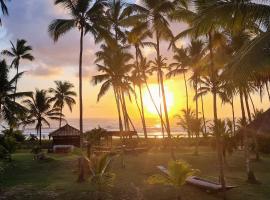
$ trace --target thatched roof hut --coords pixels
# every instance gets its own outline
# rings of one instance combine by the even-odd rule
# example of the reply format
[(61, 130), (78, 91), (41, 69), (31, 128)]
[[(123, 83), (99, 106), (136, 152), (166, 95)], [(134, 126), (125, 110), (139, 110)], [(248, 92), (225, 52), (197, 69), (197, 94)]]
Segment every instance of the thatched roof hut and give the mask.
[(268, 109), (268, 110), (261, 114), (254, 120), (249, 124), (247, 126), (247, 130), (254, 133), (259, 134), (265, 134), (270, 135), (270, 109)]
[(66, 124), (66, 125), (54, 131), (49, 134), (49, 138), (53, 137), (53, 145), (73, 145), (79, 147), (80, 145), (80, 131), (77, 129), (73, 127), (68, 124)]

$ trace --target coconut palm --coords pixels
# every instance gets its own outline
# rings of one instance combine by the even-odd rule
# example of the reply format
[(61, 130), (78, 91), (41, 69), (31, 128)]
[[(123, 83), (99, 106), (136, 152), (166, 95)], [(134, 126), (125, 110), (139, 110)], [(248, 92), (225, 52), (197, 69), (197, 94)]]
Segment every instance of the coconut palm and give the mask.
[(77, 96), (75, 92), (72, 90), (74, 87), (75, 86), (71, 83), (67, 81), (55, 81), (56, 87), (57, 88), (50, 88), (49, 91), (53, 96), (50, 100), (54, 103), (53, 107), (56, 108), (60, 108), (60, 112), (61, 114), (59, 117), (59, 127), (61, 127), (62, 117), (63, 109), (66, 104), (71, 112), (72, 112), (72, 108), (76, 103), (75, 99), (73, 98)]
[[(5, 17), (5, 15), (9, 15), (8, 9), (6, 3), (11, 0), (0, 0), (0, 4), (2, 13)], [(0, 17), (0, 27), (2, 24), (1, 18)]]
[(116, 40), (118, 44), (125, 44), (127, 40), (127, 36), (125, 32), (125, 28), (130, 27), (135, 23), (138, 21), (132, 9), (132, 4), (127, 4), (125, 1), (121, 0), (112, 0), (108, 1), (108, 8), (105, 13), (105, 17), (108, 23), (108, 28), (111, 33), (112, 37)]
[(187, 54), (187, 49), (185, 48), (180, 48), (175, 50), (175, 53), (173, 57), (176, 62), (170, 64), (169, 66), (169, 70), (171, 70), (167, 73), (167, 77), (170, 78), (179, 74), (183, 74), (184, 82), (185, 86), (186, 98), (186, 110), (190, 109), (189, 108), (189, 105), (188, 90), (186, 74), (189, 68), (188, 69), (189, 63), (189, 58)]
[(35, 93), (28, 99), (24, 100), (23, 102), (27, 108), (28, 109), (28, 113), (26, 118), (24, 121), (24, 125), (36, 124), (36, 130), (38, 135), (39, 133), (39, 143), (41, 146), (41, 142), (42, 128), (45, 125), (50, 128), (50, 124), (49, 120), (59, 120), (59, 116), (61, 115), (60, 110), (59, 108), (53, 108), (51, 105), (50, 97), (48, 96), (48, 92), (45, 90), (40, 90), (36, 89)]
[(96, 85), (100, 83), (103, 83), (97, 98), (97, 102), (108, 92), (111, 87), (113, 88), (117, 107), (119, 120), (119, 128), (122, 132), (123, 128), (121, 113), (121, 108), (123, 116), (125, 128), (128, 129), (128, 124), (130, 121), (126, 108), (124, 97), (124, 92), (126, 91), (133, 90), (129, 84), (129, 78), (128, 74), (132, 68), (132, 64), (128, 64), (128, 62), (133, 56), (127, 52), (125, 47), (122, 47), (116, 44), (116, 41), (113, 45), (101, 45), (101, 50), (96, 53), (97, 58), (96, 60), (98, 71), (102, 73), (93, 77), (93, 83)]
[(26, 112), (26, 108), (14, 100), (15, 99), (19, 99), (24, 98), (32, 94), (30, 93), (32, 92), (18, 92), (14, 93), (15, 84), (16, 80), (20, 78), (23, 74), (24, 73), (20, 73), (16, 75), (9, 80), (8, 75), (9, 77), (9, 68), (7, 65), (5, 60), (1, 60), (0, 63), (0, 117), (1, 121), (4, 120), (8, 122), (9, 126), (13, 127), (14, 126), (18, 124), (18, 122), (25, 112)]
[[(133, 46), (134, 46), (135, 52), (135, 60), (134, 69), (132, 73), (133, 75), (134, 84), (138, 86), (139, 92), (140, 104), (139, 111), (141, 116), (144, 134), (146, 139), (147, 137), (147, 132), (145, 118), (144, 110), (144, 106), (142, 94), (142, 87), (144, 83), (143, 70), (144, 70), (142, 65), (144, 59), (140, 47), (144, 47), (145, 43), (144, 41), (147, 37), (151, 37), (151, 32), (145, 29), (144, 25), (140, 25), (136, 25), (131, 31), (127, 32), (127, 39), (129, 44)], [(135, 95), (135, 99), (137, 99), (136, 97)]]
[(166, 96), (164, 87), (164, 83), (162, 69), (162, 60), (160, 50), (160, 40), (172, 40), (173, 37), (167, 17), (174, 9), (174, 3), (168, 0), (143, 0), (142, 3), (143, 6), (133, 5), (134, 9), (141, 14), (143, 20), (144, 18), (144, 23), (148, 25), (150, 32), (154, 33), (155, 39), (154, 45), (156, 52), (157, 69), (158, 69), (157, 75), (160, 83), (161, 94), (163, 102), (163, 108), (165, 116), (166, 128), (167, 133), (170, 138), (171, 136), (170, 123), (167, 109)]
[[(14, 43), (10, 42), (12, 47), (11, 48), (10, 50), (4, 50), (0, 53), (3, 55), (5, 55), (13, 59), (11, 65), (12, 68), (13, 66), (16, 70), (16, 74), (19, 74), (19, 69), (20, 61), (22, 60), (26, 60), (33, 61), (34, 59), (33, 55), (31, 54), (32, 48), (31, 46), (27, 45), (27, 41), (23, 39), (18, 39), (16, 43), (16, 46)], [(16, 93), (17, 89), (17, 79), (15, 83), (15, 88), (14, 92)]]
[(104, 38), (106, 33), (102, 27), (106, 26), (106, 22), (103, 17), (104, 6), (106, 5), (106, 0), (98, 0), (94, 1), (88, 0), (77, 0), (73, 1), (67, 0), (55, 0), (55, 5), (61, 5), (71, 13), (71, 18), (67, 19), (57, 19), (53, 21), (49, 26), (48, 30), (50, 35), (55, 42), (62, 36), (69, 31), (73, 29), (78, 29), (80, 33), (80, 42), (79, 65), (79, 90), (80, 124), (80, 134), (81, 132), (80, 140), (80, 144), (82, 149), (83, 139), (83, 112), (82, 89), (82, 65), (83, 49), (84, 37), (86, 33), (91, 33), (95, 38), (98, 42), (103, 36)]
[(202, 130), (203, 126), (202, 119), (196, 117), (196, 110), (195, 112), (189, 108), (188, 110), (183, 109), (182, 112), (182, 116), (180, 115), (176, 115), (176, 116), (179, 120), (179, 122), (177, 124), (179, 125), (190, 134), (191, 134), (193, 138), (193, 135), (195, 135), (196, 139), (194, 155), (198, 155), (199, 134)]

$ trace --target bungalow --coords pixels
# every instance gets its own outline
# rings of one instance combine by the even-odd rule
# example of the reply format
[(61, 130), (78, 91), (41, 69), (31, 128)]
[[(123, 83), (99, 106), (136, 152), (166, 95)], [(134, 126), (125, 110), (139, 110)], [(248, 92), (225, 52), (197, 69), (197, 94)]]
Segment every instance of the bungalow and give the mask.
[(78, 147), (80, 146), (80, 131), (77, 129), (73, 127), (68, 124), (66, 124), (66, 125), (54, 131), (49, 134), (49, 138), (52, 138), (53, 140), (53, 146), (58, 145), (72, 145)]

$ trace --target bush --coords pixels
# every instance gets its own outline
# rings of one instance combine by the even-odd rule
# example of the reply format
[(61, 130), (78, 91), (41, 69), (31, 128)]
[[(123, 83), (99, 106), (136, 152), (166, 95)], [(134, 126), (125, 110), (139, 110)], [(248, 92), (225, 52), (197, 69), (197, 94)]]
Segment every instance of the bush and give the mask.
[(35, 154), (36, 155), (42, 152), (42, 150), (40, 146), (38, 145), (36, 146), (34, 146), (31, 151), (31, 153)]
[(257, 135), (258, 144), (259, 148), (259, 151), (263, 153), (268, 154), (270, 153), (270, 136), (266, 135)]
[(8, 151), (4, 146), (0, 145), (0, 159), (5, 159), (9, 158), (9, 152)]

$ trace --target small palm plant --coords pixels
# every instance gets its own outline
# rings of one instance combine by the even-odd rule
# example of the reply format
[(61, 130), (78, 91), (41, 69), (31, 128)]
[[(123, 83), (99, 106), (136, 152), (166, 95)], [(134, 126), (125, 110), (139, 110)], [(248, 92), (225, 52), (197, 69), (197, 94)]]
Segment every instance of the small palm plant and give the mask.
[(110, 154), (106, 154), (100, 157), (93, 157), (91, 158), (89, 163), (90, 169), (90, 182), (93, 190), (92, 192), (93, 196), (92, 196), (94, 200), (97, 200), (106, 199), (110, 197), (111, 189), (112, 189), (115, 176), (116, 175), (110, 172), (110, 171), (112, 160), (112, 156), (108, 155)]
[(161, 175), (162, 174), (157, 174), (150, 176), (147, 180), (148, 183), (151, 184), (160, 184), (172, 186), (176, 188), (177, 190), (177, 200), (181, 200), (180, 188), (184, 185), (187, 178), (195, 174), (198, 170), (195, 170), (190, 167), (190, 165), (183, 161), (182, 161), (176, 160), (178, 161), (170, 161), (168, 164), (168, 168), (167, 172)]

